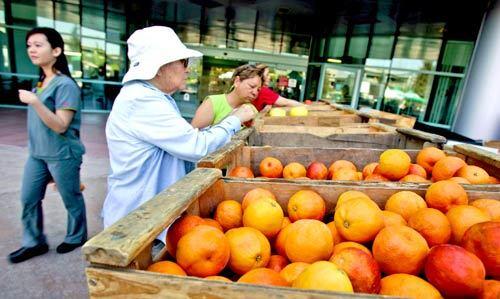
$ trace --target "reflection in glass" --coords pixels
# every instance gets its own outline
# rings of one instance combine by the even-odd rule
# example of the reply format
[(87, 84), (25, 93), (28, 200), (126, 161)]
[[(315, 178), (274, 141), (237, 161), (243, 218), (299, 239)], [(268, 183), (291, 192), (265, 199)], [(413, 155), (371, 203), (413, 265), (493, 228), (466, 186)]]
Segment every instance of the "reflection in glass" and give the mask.
[(356, 72), (354, 71), (343, 70), (335, 68), (328, 68), (325, 70), (325, 74), (323, 82), (323, 90), (322, 94), (321, 99), (327, 99), (339, 104), (350, 105), (352, 100), (352, 94), (354, 89), (354, 85), (356, 80)]

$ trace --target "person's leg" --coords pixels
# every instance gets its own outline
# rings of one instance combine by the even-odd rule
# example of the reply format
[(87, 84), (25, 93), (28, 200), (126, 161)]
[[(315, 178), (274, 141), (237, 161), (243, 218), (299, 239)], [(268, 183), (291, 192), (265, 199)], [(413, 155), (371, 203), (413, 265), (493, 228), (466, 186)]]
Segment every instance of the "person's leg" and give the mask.
[(50, 179), (50, 174), (46, 164), (43, 160), (29, 157), (27, 161), (24, 169), (21, 192), (22, 212), (23, 234), (22, 247), (32, 247), (37, 245), (46, 243), (46, 238), (43, 232), (43, 222), (42, 199), (44, 198), (47, 184)]
[(68, 252), (80, 246), (87, 240), (87, 229), (85, 205), (83, 196), (80, 190), (80, 171), (81, 159), (67, 159), (63, 160), (50, 162), (48, 164), (50, 172), (58, 188), (68, 213), (67, 224), (67, 234), (62, 244), (57, 248), (57, 252), (62, 253)]
[(48, 252), (48, 246), (46, 242), (46, 238), (43, 232), (43, 221), (42, 200), (45, 194), (47, 182), (49, 181), (50, 177), (47, 167), (44, 161), (29, 156), (25, 166), (23, 176), (21, 192), (22, 216), (23, 232), (22, 243), (22, 247), (8, 255), (8, 260), (12, 263), (17, 263), (22, 262), (31, 258)]

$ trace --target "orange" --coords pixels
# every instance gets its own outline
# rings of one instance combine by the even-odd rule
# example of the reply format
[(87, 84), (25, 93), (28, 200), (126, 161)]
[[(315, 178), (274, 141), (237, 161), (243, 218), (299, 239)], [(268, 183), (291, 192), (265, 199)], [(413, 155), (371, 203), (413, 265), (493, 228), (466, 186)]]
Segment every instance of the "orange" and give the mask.
[(356, 171), (349, 168), (341, 168), (334, 172), (331, 179), (334, 180), (340, 180), (355, 181), (359, 180), (359, 176), (357, 172)]
[(208, 276), (203, 279), (211, 280), (227, 282), (232, 282), (231, 280), (223, 276)]
[(333, 241), (331, 232), (323, 222), (317, 220), (305, 219), (301, 219), (289, 225), (290, 229), (287, 233), (285, 244), (285, 249), (286, 255), (291, 262), (303, 262), (310, 263), (322, 260), (327, 260), (331, 255), (333, 251)]
[(311, 190), (300, 190), (290, 197), (288, 204), (288, 216), (291, 222), (294, 222), (300, 219), (311, 219), (322, 220), (324, 216), (326, 208), (325, 202), (323, 198), (317, 193)]
[(241, 275), (255, 268), (265, 267), (269, 261), (271, 253), (271, 249), (269, 241), (261, 232), (254, 228), (248, 227), (241, 227), (239, 228), (235, 228), (227, 231), (225, 235), (228, 241), (230, 248), (230, 253), (229, 266), (233, 272)]
[(281, 277), (279, 273), (270, 269), (264, 268), (258, 268), (250, 271), (241, 276), (237, 282), (242, 283), (256, 284), (261, 285), (284, 286), (289, 286), (285, 279)]
[(353, 288), (348, 276), (345, 272), (332, 263), (327, 261), (318, 261), (309, 266), (296, 278), (292, 285), (293, 288), (324, 290), (346, 292), (353, 293)]
[(251, 169), (247, 167), (241, 166), (237, 166), (231, 170), (227, 176), (230, 177), (252, 178), (254, 178), (254, 175)]
[(495, 177), (491, 176), (490, 176), (489, 180), (489, 184), (499, 184), (500, 182), (500, 180)]
[(283, 167), (281, 161), (273, 157), (267, 157), (263, 159), (259, 165), (260, 174), (265, 177), (272, 178), (278, 178), (282, 177)]
[(378, 265), (372, 255), (367, 253), (362, 250), (355, 248), (346, 248), (331, 257), (329, 261), (333, 263), (347, 273), (353, 287), (354, 292), (363, 293), (378, 294), (380, 287), (381, 273)]
[(289, 218), (290, 217), (284, 217), (282, 224), (281, 230), (282, 229), (288, 225), (292, 223), (291, 222)]
[(408, 174), (410, 168), (411, 160), (410, 156), (402, 150), (398, 149), (390, 149), (385, 151), (380, 155), (378, 169), (378, 173), (391, 180), (398, 180)]
[(307, 176), (306, 175), (306, 169), (302, 164), (295, 162), (293, 162), (286, 165), (283, 170), (283, 178), (290, 179), (298, 178)]
[(242, 201), (241, 205), (243, 210), (245, 210), (248, 205), (252, 202), (260, 198), (265, 197), (270, 198), (276, 200), (276, 198), (272, 192), (268, 190), (261, 188), (255, 188), (246, 193)]
[(450, 208), (446, 214), (446, 216), (450, 222), (451, 226), (452, 234), (452, 241), (459, 245), (466, 230), (477, 223), (489, 221), (492, 219), (488, 214), (477, 208), (473, 206), (465, 205), (457, 205)]
[(413, 174), (409, 174), (403, 177), (403, 178), (398, 181), (402, 182), (406, 182), (421, 183), (428, 183), (429, 181), (421, 176)]
[(372, 174), (367, 176), (364, 180), (367, 181), (389, 181), (389, 179), (380, 174), (374, 173)]
[(224, 231), (220, 223), (217, 221), (213, 219), (209, 218), (203, 218), (203, 219), (205, 223), (203, 224), (211, 226), (218, 229), (223, 232)]
[(242, 207), (240, 203), (234, 200), (226, 200), (219, 203), (214, 214), (214, 219), (219, 222), (222, 227), (224, 231), (234, 228), (242, 226), (242, 213), (243, 215)]
[(401, 215), (391, 211), (384, 210), (382, 212), (384, 223), (384, 227), (386, 227), (392, 225), (407, 225), (407, 222)]
[(500, 201), (492, 199), (478, 199), (474, 201), (470, 204), (470, 205), (478, 208), (489, 215), (493, 221), (500, 221)]
[(364, 193), (360, 191), (351, 190), (349, 191), (343, 192), (338, 198), (337, 200), (336, 207), (337, 208), (343, 203), (353, 198), (360, 197), (370, 200), (371, 200), (369, 196)]
[(332, 221), (328, 223), (327, 222), (327, 226), (330, 230), (332, 235), (334, 246), (339, 243), (343, 241), (343, 239), (339, 233), (336, 228), (335, 223), (336, 222)]
[(357, 168), (356, 167), (352, 162), (345, 160), (337, 160), (330, 165), (328, 169), (328, 178), (332, 178), (332, 175), (336, 172), (342, 168), (345, 168), (350, 169), (356, 172), (357, 172)]
[(439, 160), (434, 166), (432, 173), (432, 181), (438, 181), (450, 179), (452, 177), (457, 173), (459, 169), (466, 165), (465, 161), (457, 157), (449, 156)]
[(421, 166), (417, 164), (413, 164), (413, 162), (410, 166), (409, 170), (408, 175), (416, 175), (420, 176), (425, 179), (427, 178), (427, 173), (425, 169)]
[(371, 251), (368, 248), (361, 244), (354, 242), (347, 241), (345, 242), (341, 242), (334, 246), (333, 255), (337, 254), (342, 250), (346, 248), (356, 248), (362, 250), (367, 253), (371, 255), (372, 255)]
[(201, 277), (211, 276), (216, 275), (222, 271), (226, 266), (230, 257), (230, 248), (229, 243), (223, 232), (213, 227), (205, 225), (201, 225), (194, 228), (182, 237), (179, 241), (177, 245), (176, 259), (178, 264), (190, 275)]
[(483, 289), (479, 297), (479, 299), (496, 299), (500, 298), (500, 281), (491, 279), (492, 280), (485, 280), (483, 285)]
[(488, 173), (482, 168), (477, 166), (470, 165), (466, 165), (459, 169), (457, 173), (456, 172), (456, 176), (465, 178), (466, 179), (472, 184), (488, 184), (490, 181), (490, 177)]
[(451, 225), (448, 219), (445, 214), (440, 211), (436, 209), (430, 208), (425, 208), (418, 211), (411, 216), (408, 221), (408, 226), (414, 229), (422, 235), (427, 242), (430, 247), (440, 244), (445, 244), (450, 240), (451, 236)]
[(444, 180), (431, 184), (427, 190), (425, 195), (425, 199), (427, 203), (428, 207), (437, 209), (445, 213), (449, 210), (452, 205), (464, 205), (468, 204), (468, 196), (464, 188), (459, 184), (453, 181), (448, 180)]
[(299, 262), (294, 262), (296, 263), (291, 263), (287, 265), (280, 271), (280, 275), (287, 281), (288, 285), (292, 285), (296, 278), (310, 265), (309, 263)]
[(381, 281), (381, 289), (379, 294), (384, 295), (403, 297), (418, 299), (439, 299), (443, 298), (437, 289), (433, 285), (419, 277), (412, 275), (400, 273), (401, 274), (394, 274), (384, 277)]
[(347, 240), (352, 241), (361, 242), (361, 243), (370, 241), (374, 239), (376, 234), (384, 227), (383, 217), (380, 209), (374, 201), (361, 197), (356, 197), (342, 203), (336, 210), (334, 216), (336, 227), (342, 237)]
[(429, 250), (426, 240), (415, 230), (406, 226), (390, 226), (381, 230), (374, 240), (372, 248), (373, 256), (378, 263), (382, 271), (387, 274), (404, 273), (418, 275), (422, 268)]
[(263, 233), (266, 237), (271, 238), (277, 235), (281, 229), (282, 223), (284, 218), (284, 214), (282, 209), (280, 205), (274, 200), (269, 198), (261, 198), (248, 205), (247, 209), (244, 209), (243, 216), (243, 225), (247, 227), (251, 227), (255, 228)]
[(435, 163), (442, 159), (446, 157), (446, 154), (441, 150), (435, 147), (429, 147), (422, 149), (418, 154), (416, 160), (417, 164), (423, 167), (429, 175), (431, 174)]
[(287, 225), (287, 226), (281, 229), (277, 236), (275, 240), (274, 246), (275, 252), (284, 257), (287, 257), (285, 247), (285, 243), (288, 236), (288, 232), (291, 230), (291, 225)]
[(157, 272), (160, 273), (174, 275), (178, 275), (185, 276), (187, 275), (185, 271), (177, 264), (173, 262), (169, 261), (161, 261), (151, 264), (147, 269), (147, 271)]
[(369, 175), (373, 174), (374, 170), (379, 164), (378, 162), (373, 162), (368, 164), (363, 168), (362, 175), (363, 173), (363, 178), (366, 179)]
[(419, 210), (427, 207), (425, 200), (419, 195), (414, 192), (410, 191), (400, 191), (390, 196), (385, 205), (385, 210), (394, 212), (401, 215), (407, 222), (411, 215)]
[(195, 227), (206, 223), (201, 217), (193, 215), (185, 215), (175, 220), (175, 221), (169, 228), (167, 232), (166, 241), (167, 250), (172, 257), (176, 257), (176, 250), (177, 244), (181, 237)]
[(284, 257), (280, 255), (271, 255), (271, 256), (267, 265), (266, 268), (268, 268), (277, 272), (280, 272), (285, 266), (289, 264), (289, 261)]
[(453, 177), (448, 180), (453, 181), (454, 181), (461, 184), (472, 184), (468, 180), (462, 177)]

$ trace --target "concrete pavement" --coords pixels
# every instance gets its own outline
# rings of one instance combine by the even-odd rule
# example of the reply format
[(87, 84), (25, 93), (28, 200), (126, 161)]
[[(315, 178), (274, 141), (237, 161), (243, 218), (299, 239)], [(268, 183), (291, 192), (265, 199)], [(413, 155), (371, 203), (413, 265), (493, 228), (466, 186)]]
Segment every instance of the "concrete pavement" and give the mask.
[[(6, 257), (10, 252), (20, 248), (22, 227), (20, 219), (21, 214), (20, 195), (21, 180), (24, 164), (27, 158), (25, 116), (25, 110), (0, 109), (0, 201), (1, 205), (0, 214), (0, 291), (2, 298), (87, 298), (88, 294), (84, 269), (86, 264), (79, 248), (70, 253), (58, 255), (55, 251), (56, 246), (63, 241), (66, 229), (66, 212), (59, 194), (49, 188), (43, 202), (45, 231), (51, 250), (46, 254), (18, 264), (9, 264)], [(104, 134), (105, 114), (83, 114), (82, 139), (87, 148), (87, 153), (84, 157), (81, 173), (82, 181), (86, 186), (84, 193), (88, 222), (89, 238), (93, 236), (102, 230), (102, 222), (99, 215), (106, 192), (106, 178), (109, 171), (109, 164)]]

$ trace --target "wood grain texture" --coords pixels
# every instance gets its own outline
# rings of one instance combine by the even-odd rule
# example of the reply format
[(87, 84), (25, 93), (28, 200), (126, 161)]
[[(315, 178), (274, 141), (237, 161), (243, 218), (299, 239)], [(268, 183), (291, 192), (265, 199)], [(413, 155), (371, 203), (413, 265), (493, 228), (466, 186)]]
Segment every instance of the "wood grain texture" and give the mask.
[(164, 191), (160, 193), (120, 220), (91, 239), (83, 246), (82, 251), (87, 261), (91, 262), (124, 267), (129, 265), (152, 242), (155, 237), (167, 227), (184, 211), (195, 201), (198, 196), (212, 186), (222, 175), (220, 169), (202, 168), (198, 168)]
[(86, 269), (87, 280), (89, 288), (90, 298), (161, 298), (224, 299), (228, 298), (235, 299), (337, 299), (356, 298), (360, 299), (381, 298), (397, 298), (395, 297), (359, 294), (352, 294), (336, 292), (330, 292), (255, 285), (239, 283), (231, 283), (206, 280), (198, 278), (168, 275), (136, 270), (115, 269), (93, 266)]
[(232, 140), (224, 146), (218, 150), (204, 157), (198, 161), (197, 166), (198, 167), (217, 168), (221, 169), (234, 162), (234, 155), (245, 145), (245, 141), (237, 139)]
[(466, 144), (458, 144), (453, 147), (454, 151), (465, 156), (465, 160), (467, 164), (474, 165), (484, 168), (490, 175), (500, 179), (500, 155), (482, 149), (472, 145)]

